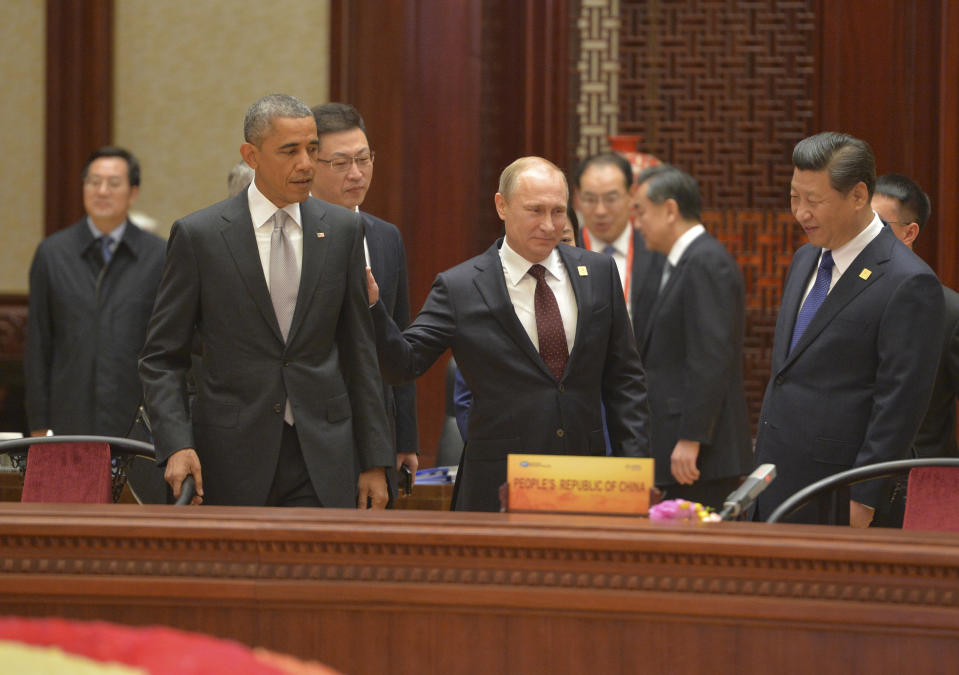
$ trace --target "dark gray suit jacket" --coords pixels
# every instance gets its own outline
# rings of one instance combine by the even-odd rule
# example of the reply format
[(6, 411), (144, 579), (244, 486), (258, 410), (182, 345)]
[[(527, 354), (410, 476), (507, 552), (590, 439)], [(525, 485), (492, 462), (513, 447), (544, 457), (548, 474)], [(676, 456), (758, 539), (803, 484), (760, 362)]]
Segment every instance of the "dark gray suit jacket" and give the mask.
[[(370, 256), (370, 267), (380, 289), (380, 297), (393, 320), (402, 330), (410, 323), (410, 313), (406, 256), (400, 232), (394, 225), (365, 212), (361, 212), (365, 227), (366, 238)], [(390, 422), (393, 426), (393, 434), (396, 452), (419, 452), (416, 409), (416, 384), (410, 383), (394, 387), (384, 383), (384, 396)]]
[[(303, 224), (303, 255), (299, 294), (286, 345), (280, 333), (258, 252), (245, 192), (177, 221), (171, 230), (166, 265), (139, 367), (160, 462), (182, 448), (195, 447), (202, 465), (206, 504), (263, 505), (275, 472), (283, 423), (284, 400), (289, 397), (296, 422), (295, 426), (313, 486), (325, 507), (355, 507), (357, 471), (394, 464), (394, 452), (389, 438), (367, 299), (361, 221), (357, 214), (310, 197), (300, 205)], [(197, 383), (197, 397), (191, 416), (184, 387), (195, 332), (203, 344), (203, 365)]]
[[(938, 279), (925, 263), (897, 239), (889, 229), (884, 227), (841, 276), (792, 352), (789, 345), (803, 293), (816, 268), (821, 249), (808, 244), (796, 251), (786, 281), (774, 339), (770, 380), (766, 390), (758, 430), (755, 464), (775, 463), (778, 476), (757, 501), (757, 518), (764, 519), (783, 501), (798, 490), (822, 478), (850, 468), (907, 457), (929, 400), (942, 338), (943, 300)], [(852, 499), (874, 507), (883, 500), (883, 484), (874, 482), (852, 487)], [(796, 522), (816, 522), (816, 514), (810, 508), (795, 515)]]
[(752, 451), (743, 380), (743, 339), (745, 319), (744, 283), (736, 261), (722, 245), (706, 232), (691, 241), (652, 307), (642, 352), (649, 391), (653, 456), (656, 461), (656, 484), (662, 485), (676, 484), (670, 470), (670, 458), (676, 442), (681, 439), (701, 442), (697, 463), (702, 481), (744, 475), (751, 469)]
[(947, 287), (943, 286), (945, 306), (945, 327), (939, 364), (927, 412), (917, 435), (914, 447), (918, 457), (959, 457), (956, 435), (956, 400), (959, 395), (959, 294)]
[(658, 297), (663, 268), (666, 258), (663, 254), (648, 249), (639, 230), (633, 229), (633, 236), (634, 253), (631, 274), (631, 287), (630, 301), (632, 325), (637, 344), (642, 350), (643, 341), (648, 332), (648, 324), (653, 305)]
[(128, 223), (109, 264), (100, 270), (95, 242), (85, 219), (45, 239), (37, 249), (30, 271), (30, 295), (25, 363), (27, 411), (31, 430), (52, 428), (58, 434), (89, 434), (125, 436), (132, 427), (141, 397), (141, 387), (137, 372), (137, 357), (143, 346), (148, 322), (164, 264), (165, 241)]
[(563, 245), (557, 247), (570, 276), (578, 308), (577, 331), (565, 373), (560, 383), (552, 376), (521, 324), (510, 301), (499, 254), (500, 240), (483, 254), (438, 275), (421, 312), (407, 329), (400, 333), (379, 302), (373, 309), (381, 367), (389, 381), (407, 381), (424, 373), (448, 347), (473, 393), (467, 442), (458, 478), (456, 510), (499, 511), (498, 487), (505, 482), (507, 453), (606, 455), (600, 401), (604, 402), (614, 455), (649, 456), (646, 392), (643, 370), (629, 323), (618, 273), (611, 257)]
[[(653, 305), (658, 295), (660, 282), (665, 261), (665, 255), (647, 248), (643, 236), (639, 230), (632, 228), (633, 246), (633, 259), (630, 275), (631, 290), (630, 295), (630, 313), (633, 331), (638, 348), (642, 349), (642, 342), (647, 332), (647, 323)], [(585, 247), (581, 230), (578, 243), (580, 247)]]

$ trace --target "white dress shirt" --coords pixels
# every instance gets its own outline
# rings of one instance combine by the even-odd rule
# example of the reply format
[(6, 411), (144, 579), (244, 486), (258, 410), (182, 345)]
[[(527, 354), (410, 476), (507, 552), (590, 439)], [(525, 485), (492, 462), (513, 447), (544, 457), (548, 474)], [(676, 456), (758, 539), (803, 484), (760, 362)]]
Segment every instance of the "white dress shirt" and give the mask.
[[(259, 191), (254, 180), (251, 184), (247, 193), (249, 207), (261, 263), (265, 276), (268, 288), (270, 281), (270, 254), (273, 223), (271, 219), (279, 209)], [(302, 272), (303, 242), (302, 224), (299, 203), (294, 202), (282, 208), (297, 227), (287, 228), (286, 233), (288, 241), (292, 245), (296, 258), (298, 271)]]
[[(611, 245), (614, 249), (612, 257), (617, 267), (621, 283), (624, 289), (625, 297), (631, 298), (631, 288), (627, 288), (627, 280), (632, 283), (631, 275), (627, 269), (628, 255), (634, 233), (631, 220), (618, 237), (610, 245), (590, 232), (588, 249), (602, 254), (605, 248)], [(630, 318), (632, 317), (632, 302), (626, 301), (627, 307)]]
[[(504, 238), (500, 255), (508, 293), (516, 314), (537, 351), (539, 350), (534, 301), (536, 279), (527, 273), (533, 264), (511, 249)], [(572, 352), (578, 317), (578, 309), (571, 281), (557, 250), (553, 249), (548, 257), (539, 263), (548, 270), (545, 276), (547, 284), (556, 298), (563, 324), (568, 350)]]
[[(842, 275), (855, 259), (874, 238), (882, 231), (883, 223), (875, 213), (874, 218), (867, 227), (862, 230), (858, 235), (848, 242), (837, 248), (832, 250), (833, 266), (829, 291), (831, 291)], [(816, 267), (817, 272), (811, 275), (804, 292), (800, 308), (814, 285), (822, 255), (821, 252)]]

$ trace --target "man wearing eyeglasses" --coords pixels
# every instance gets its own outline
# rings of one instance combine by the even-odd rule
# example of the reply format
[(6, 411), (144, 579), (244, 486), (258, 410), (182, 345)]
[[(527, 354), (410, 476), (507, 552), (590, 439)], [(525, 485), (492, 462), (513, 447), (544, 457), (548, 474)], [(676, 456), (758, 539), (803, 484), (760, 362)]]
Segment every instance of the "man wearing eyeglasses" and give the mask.
[[(365, 229), (364, 248), (366, 263), (379, 283), (381, 299), (393, 320), (402, 330), (409, 324), (410, 318), (406, 256), (401, 234), (396, 226), (359, 209), (372, 181), (374, 156), (367, 135), (364, 120), (356, 108), (348, 104), (332, 102), (312, 107), (319, 139), (318, 162), (311, 191), (313, 196), (360, 213)], [(405, 465), (414, 476), (418, 466), (418, 450), (415, 383), (393, 387), (384, 383), (383, 387), (388, 419), (391, 423), (396, 452), (396, 471)], [(396, 495), (396, 474), (390, 470), (391, 487)]]
[(630, 225), (633, 197), (636, 191), (631, 166), (626, 159), (616, 153), (602, 153), (587, 158), (580, 163), (574, 174), (575, 197), (584, 219), (581, 237), (584, 248), (612, 256), (617, 266), (637, 344), (640, 348), (647, 329), (647, 319), (658, 294), (665, 257), (648, 249), (641, 233)]
[(146, 329), (163, 266), (165, 245), (161, 238), (140, 229), (129, 220), (128, 213), (139, 192), (140, 168), (135, 156), (123, 148), (104, 146), (91, 153), (81, 174), (85, 215), (79, 222), (48, 237), (38, 247), (31, 267), (28, 327), (25, 359), (27, 416), (32, 435), (43, 435), (50, 429), (59, 434), (127, 435), (134, 421), (141, 393), (137, 370), (137, 356), (144, 342)]

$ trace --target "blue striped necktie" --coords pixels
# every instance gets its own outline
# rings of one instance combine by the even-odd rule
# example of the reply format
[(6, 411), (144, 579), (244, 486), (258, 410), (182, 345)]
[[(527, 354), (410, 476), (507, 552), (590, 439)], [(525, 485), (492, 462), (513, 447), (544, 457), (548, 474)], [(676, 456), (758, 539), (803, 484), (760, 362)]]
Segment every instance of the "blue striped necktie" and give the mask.
[(832, 276), (833, 261), (831, 251), (825, 250), (822, 255), (815, 281), (798, 314), (795, 325), (790, 346), (790, 353), (796, 345), (828, 294)]

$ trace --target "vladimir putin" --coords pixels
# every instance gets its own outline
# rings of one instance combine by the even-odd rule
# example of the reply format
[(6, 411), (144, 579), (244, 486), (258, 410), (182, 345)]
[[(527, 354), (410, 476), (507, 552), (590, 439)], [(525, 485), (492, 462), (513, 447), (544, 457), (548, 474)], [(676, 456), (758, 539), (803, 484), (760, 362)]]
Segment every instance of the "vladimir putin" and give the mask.
[(397, 383), (419, 377), (449, 347), (473, 395), (468, 424), (467, 441), (457, 478), (456, 510), (499, 511), (498, 487), (506, 481), (506, 455), (519, 452), (579, 455), (606, 455), (601, 406), (604, 402), (613, 455), (649, 456), (646, 392), (643, 371), (632, 334), (616, 266), (610, 257), (559, 244), (566, 220), (568, 189), (562, 172), (553, 164), (539, 157), (523, 157), (504, 169), (494, 201), (498, 214), (505, 224), (505, 238), (494, 243), (486, 252), (439, 275), (418, 317), (401, 333), (379, 302), (372, 307), (382, 368), (387, 378)]

